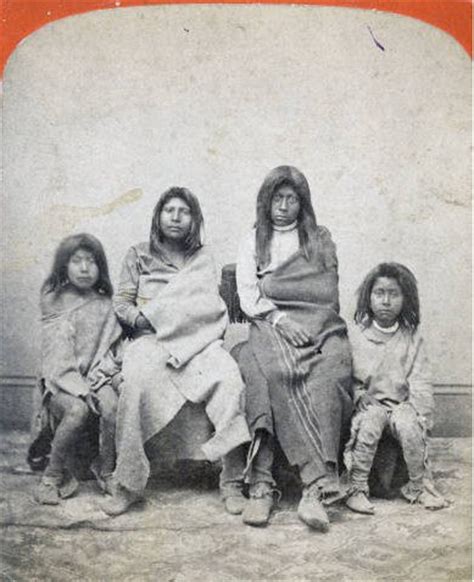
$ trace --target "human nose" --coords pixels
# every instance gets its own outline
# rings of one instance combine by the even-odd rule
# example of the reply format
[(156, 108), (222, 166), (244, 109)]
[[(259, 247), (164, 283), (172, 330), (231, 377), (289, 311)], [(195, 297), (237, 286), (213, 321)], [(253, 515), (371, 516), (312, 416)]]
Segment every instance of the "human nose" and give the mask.
[(384, 305), (390, 305), (391, 301), (390, 295), (388, 293), (384, 293), (383, 295), (383, 299), (382, 300)]
[(280, 210), (287, 210), (288, 206), (288, 202), (286, 198), (284, 197), (279, 200), (279, 206)]
[(89, 262), (85, 260), (82, 260), (80, 263), (80, 268), (81, 272), (88, 272), (89, 268)]
[(173, 222), (178, 222), (180, 219), (180, 213), (178, 209), (172, 211), (172, 215), (171, 217)]

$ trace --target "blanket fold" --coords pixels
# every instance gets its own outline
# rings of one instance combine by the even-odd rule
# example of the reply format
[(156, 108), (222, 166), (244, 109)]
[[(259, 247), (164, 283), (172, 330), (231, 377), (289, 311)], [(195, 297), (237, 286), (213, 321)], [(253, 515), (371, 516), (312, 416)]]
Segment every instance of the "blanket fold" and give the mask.
[(203, 251), (199, 251), (179, 272), (170, 276), (169, 281), (157, 295), (142, 305), (141, 311), (153, 325), (156, 331), (156, 339), (170, 354), (176, 360), (175, 367), (180, 368), (213, 342), (223, 338), (227, 324), (227, 314), (224, 302), (216, 292), (217, 282), (214, 264), (210, 256)]

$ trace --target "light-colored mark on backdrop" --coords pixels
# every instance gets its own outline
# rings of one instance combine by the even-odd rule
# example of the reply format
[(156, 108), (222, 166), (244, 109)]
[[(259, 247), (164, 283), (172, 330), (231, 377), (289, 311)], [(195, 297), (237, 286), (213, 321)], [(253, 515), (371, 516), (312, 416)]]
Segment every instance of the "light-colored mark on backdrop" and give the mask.
[[(432, 348), (436, 381), (469, 382), (470, 310), (470, 248), (471, 136), (471, 59), (450, 35), (410, 18), (372, 11), (301, 6), (179, 6), (126, 8), (85, 14), (53, 22), (26, 39), (11, 57), (4, 76), (4, 249), (10, 265), (17, 257), (35, 259), (5, 273), (5, 292), (3, 357), (8, 374), (29, 374), (36, 362), (37, 295), (59, 240), (74, 229), (94, 233), (105, 245), (114, 284), (128, 246), (148, 238), (152, 211), (159, 194), (172, 185), (188, 186), (202, 201), (208, 239), (220, 265), (235, 261), (239, 240), (254, 222), (256, 194), (268, 170), (280, 164), (292, 164), (303, 170), (310, 184), (318, 221), (331, 229), (339, 254), (342, 315), (351, 320), (355, 291), (367, 271), (380, 261), (397, 260), (414, 270), (420, 284), (423, 330)], [(131, 204), (110, 208), (110, 198), (137, 189), (144, 193)], [(384, 50), (375, 44), (368, 27)]]

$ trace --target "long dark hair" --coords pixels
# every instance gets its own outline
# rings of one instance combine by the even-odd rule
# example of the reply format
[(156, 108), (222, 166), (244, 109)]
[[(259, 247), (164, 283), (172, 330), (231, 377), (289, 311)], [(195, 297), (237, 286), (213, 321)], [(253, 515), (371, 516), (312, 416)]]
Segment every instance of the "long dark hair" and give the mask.
[(265, 268), (269, 263), (271, 259), (270, 245), (273, 232), (271, 216), (272, 198), (276, 191), (283, 186), (291, 186), (299, 197), (300, 207), (297, 219), (298, 223), (298, 233), (300, 246), (308, 260), (315, 250), (317, 235), (317, 223), (311, 200), (310, 188), (305, 177), (297, 168), (290, 166), (280, 166), (273, 169), (266, 177), (259, 191), (257, 198), (256, 245), (257, 266), (259, 270)]
[(160, 256), (162, 255), (162, 249), (163, 237), (160, 225), (160, 217), (162, 209), (169, 200), (173, 198), (178, 198), (187, 204), (190, 209), (191, 215), (191, 227), (189, 232), (184, 241), (185, 254), (189, 256), (202, 246), (201, 231), (203, 224), (203, 217), (200, 205), (198, 199), (191, 191), (186, 188), (180, 187), (172, 187), (162, 193), (154, 209), (153, 214), (150, 233), (150, 249), (153, 254)]
[(399, 316), (399, 322), (402, 327), (412, 332), (415, 332), (420, 322), (420, 311), (417, 281), (414, 275), (408, 268), (401, 264), (392, 262), (393, 263), (381, 263), (368, 273), (357, 292), (357, 306), (354, 316), (354, 320), (367, 328), (373, 322), (373, 315), (370, 305), (370, 299), (373, 287), (377, 279), (383, 277), (396, 280), (400, 288), (403, 295), (403, 299), (402, 310)]
[(69, 262), (73, 254), (80, 249), (90, 252), (93, 256), (98, 267), (99, 273), (98, 279), (93, 288), (99, 293), (109, 297), (113, 295), (113, 288), (110, 279), (107, 260), (105, 254), (104, 249), (100, 241), (92, 235), (85, 233), (78, 234), (69, 236), (63, 239), (56, 250), (51, 272), (42, 285), (41, 292), (46, 293), (53, 292), (58, 293), (68, 284), (68, 276), (67, 272)]

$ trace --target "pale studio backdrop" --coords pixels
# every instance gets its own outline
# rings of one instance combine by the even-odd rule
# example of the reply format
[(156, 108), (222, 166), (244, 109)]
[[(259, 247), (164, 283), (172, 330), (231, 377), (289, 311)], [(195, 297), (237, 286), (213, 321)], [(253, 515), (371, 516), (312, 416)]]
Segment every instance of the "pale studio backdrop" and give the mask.
[[(347, 319), (352, 315), (355, 291), (365, 273), (380, 261), (397, 260), (413, 269), (420, 283), (424, 332), (431, 346), (436, 383), (470, 383), (471, 231), (470, 221), (471, 61), (452, 37), (419, 21), (391, 14), (340, 8), (274, 6), (155, 6), (98, 11), (57, 21), (39, 30), (22, 42), (8, 62), (3, 83), (3, 143), (4, 147), (2, 357), (4, 377), (34, 375), (38, 361), (38, 292), (59, 241), (72, 232), (89, 231), (101, 239), (106, 249), (114, 283), (128, 245), (147, 239), (152, 211), (159, 194), (171, 185), (186, 185), (199, 196), (205, 216), (207, 235), (219, 265), (235, 261), (238, 240), (253, 224), (256, 193), (267, 171), (280, 164), (293, 164), (308, 176), (318, 221), (330, 228), (338, 247), (342, 312)], [(234, 326), (229, 344), (245, 332)]]

